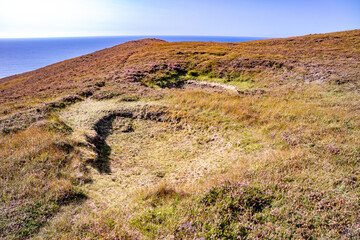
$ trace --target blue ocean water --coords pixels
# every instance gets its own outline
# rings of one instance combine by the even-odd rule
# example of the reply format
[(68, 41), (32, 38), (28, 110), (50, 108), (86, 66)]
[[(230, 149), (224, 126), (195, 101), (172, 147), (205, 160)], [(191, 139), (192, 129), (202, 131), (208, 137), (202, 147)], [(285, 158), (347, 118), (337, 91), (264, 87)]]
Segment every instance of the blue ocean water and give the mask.
[[(152, 38), (153, 36), (118, 36), (114, 37), (82, 37), (60, 38), (9, 39), (0, 39), (0, 78), (9, 76), (37, 69), (57, 62), (76, 57), (99, 50), (117, 45), (128, 41), (146, 38)], [(246, 37), (238, 37), (184, 36), (155, 36), (153, 37), (171, 42), (186, 41), (198, 41), (231, 42), (239, 42), (263, 39), (264, 38)]]

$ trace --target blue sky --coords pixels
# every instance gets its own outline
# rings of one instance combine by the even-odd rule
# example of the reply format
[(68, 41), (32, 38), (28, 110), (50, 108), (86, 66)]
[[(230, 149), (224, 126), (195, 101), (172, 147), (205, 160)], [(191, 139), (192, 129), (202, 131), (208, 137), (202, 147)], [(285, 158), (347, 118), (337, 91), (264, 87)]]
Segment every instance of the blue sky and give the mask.
[(180, 0), (176, 1), (164, 0), (0, 0), (0, 37), (42, 37), (132, 35), (186, 35), (276, 37), (282, 37), (356, 29), (360, 29), (360, 0), (223, 0)]

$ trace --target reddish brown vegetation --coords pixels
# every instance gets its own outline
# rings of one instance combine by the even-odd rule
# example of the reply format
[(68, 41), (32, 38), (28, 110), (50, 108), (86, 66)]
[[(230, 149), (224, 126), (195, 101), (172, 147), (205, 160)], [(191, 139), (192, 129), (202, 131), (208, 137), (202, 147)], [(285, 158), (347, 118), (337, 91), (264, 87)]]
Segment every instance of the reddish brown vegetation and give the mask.
[[(0, 79), (0, 116), (36, 105), (59, 97), (77, 93), (95, 92), (105, 82), (104, 91), (119, 94), (133, 90), (150, 91), (133, 82), (140, 82), (148, 83), (152, 81), (158, 82), (164, 79), (188, 73), (195, 76), (205, 75), (211, 78), (236, 79), (246, 74), (256, 81), (262, 81), (266, 85), (294, 83), (301, 83), (312, 81), (332, 81), (338, 84), (349, 82), (357, 85), (359, 76), (360, 48), (360, 30), (291, 38), (237, 43), (214, 43), (192, 42), (169, 43), (154, 39), (148, 39), (130, 42), (83, 56), (58, 63), (31, 72)], [(279, 75), (275, 82), (267, 80)], [(130, 88), (128, 82), (132, 82)]]
[[(150, 39), (130, 42), (23, 74), (0, 79), (0, 133), (0, 174), (1, 184), (0, 207), (0, 236), (17, 239), (31, 236), (41, 230), (38, 238), (61, 239), (123, 239), (131, 238), (168, 239), (173, 237), (189, 239), (195, 238), (258, 239), (266, 237), (270, 239), (354, 239), (360, 236), (359, 227), (360, 151), (359, 144), (360, 122), (359, 118), (360, 30), (291, 38), (238, 43), (214, 43), (192, 42), (168, 43), (160, 40)], [(44, 228), (44, 224), (66, 203), (85, 199), (81, 190), (85, 190), (88, 199), (75, 210), (66, 210)], [(146, 110), (149, 103), (154, 111), (140, 118), (133, 109)], [(149, 190), (144, 189), (144, 199), (133, 194), (141, 186), (150, 186)], [(91, 208), (105, 204), (106, 212)], [(88, 165), (98, 170), (99, 174), (92, 174)], [(87, 185), (80, 185), (90, 179), (95, 180)], [(222, 180), (236, 179), (221, 185)], [(162, 88), (182, 87), (182, 89), (157, 89)], [(91, 195), (91, 188), (100, 192)], [(153, 185), (160, 180), (163, 184)]]

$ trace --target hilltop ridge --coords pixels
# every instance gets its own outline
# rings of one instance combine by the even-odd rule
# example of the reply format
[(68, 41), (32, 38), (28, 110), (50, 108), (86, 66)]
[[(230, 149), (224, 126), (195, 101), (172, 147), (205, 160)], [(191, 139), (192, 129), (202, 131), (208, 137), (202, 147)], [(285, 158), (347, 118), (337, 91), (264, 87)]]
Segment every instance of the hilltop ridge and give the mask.
[[(0, 79), (1, 102), (4, 103), (0, 111), (12, 111), (5, 106), (10, 102), (18, 104), (26, 99), (35, 97), (39, 102), (74, 93), (104, 79), (111, 82), (121, 82), (131, 80), (137, 81), (136, 71), (145, 72), (157, 65), (176, 65), (183, 71), (199, 71), (199, 74), (213, 74), (213, 77), (236, 77), (242, 72), (248, 74), (265, 75), (269, 72), (274, 72), (271, 68), (275, 66), (291, 68), (298, 74), (297, 78), (304, 78), (303, 81), (312, 81), (331, 76), (332, 78), (339, 77), (345, 73), (331, 73), (339, 69), (335, 64), (345, 64), (356, 67), (359, 61), (358, 57), (359, 45), (358, 39), (360, 30), (351, 31), (281, 39), (262, 40), (238, 43), (204, 43), (199, 42), (167, 43), (161, 40), (148, 39), (133, 41), (55, 64), (31, 72)], [(356, 68), (349, 68), (346, 77), (350, 81), (356, 77)], [(224, 63), (231, 68), (223, 73), (219, 70)], [(161, 69), (153, 69), (152, 71), (165, 71)], [(25, 108), (26, 104), (17, 108)], [(260, 79), (266, 76), (256, 76)], [(199, 69), (188, 70), (194, 67)], [(322, 75), (318, 77), (314, 74)]]
[(360, 30), (236, 43), (179, 42), (171, 43), (156, 39), (147, 39), (129, 42), (55, 64), (33, 71), (0, 79), (0, 238), (9, 239), (268, 239), (354, 239), (360, 238), (360, 171), (360, 107)]

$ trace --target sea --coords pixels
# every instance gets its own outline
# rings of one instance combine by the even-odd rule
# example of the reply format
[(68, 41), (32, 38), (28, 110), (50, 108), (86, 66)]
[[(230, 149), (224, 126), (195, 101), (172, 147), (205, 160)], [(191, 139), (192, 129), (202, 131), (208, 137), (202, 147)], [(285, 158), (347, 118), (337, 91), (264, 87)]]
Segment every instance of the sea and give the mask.
[(68, 59), (76, 57), (114, 46), (128, 41), (146, 38), (155, 38), (164, 40), (169, 42), (190, 41), (221, 42), (240, 42), (258, 40), (266, 38), (246, 37), (231, 37), (209, 36), (116, 36), (112, 37), (77, 37), (55, 38), (38, 38), (16, 39), (0, 39), (0, 79), (5, 77), (30, 71), (55, 63)]

